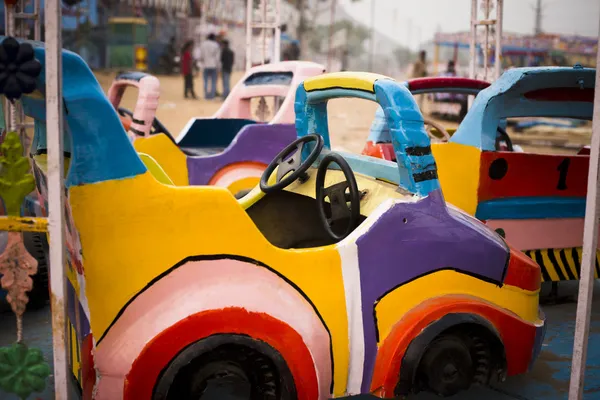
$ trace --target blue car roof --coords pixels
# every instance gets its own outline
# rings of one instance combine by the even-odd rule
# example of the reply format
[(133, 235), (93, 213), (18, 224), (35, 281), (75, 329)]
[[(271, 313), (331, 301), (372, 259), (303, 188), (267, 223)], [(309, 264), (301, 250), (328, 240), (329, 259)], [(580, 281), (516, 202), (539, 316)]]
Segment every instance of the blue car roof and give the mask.
[(480, 92), (469, 111), (450, 141), (476, 147), (482, 150), (493, 151), (495, 147), (496, 132), (501, 120), (506, 118), (525, 117), (557, 117), (591, 119), (593, 115), (593, 98), (595, 83), (595, 69), (576, 67), (532, 67), (528, 68), (516, 68), (507, 71), (489, 87)]

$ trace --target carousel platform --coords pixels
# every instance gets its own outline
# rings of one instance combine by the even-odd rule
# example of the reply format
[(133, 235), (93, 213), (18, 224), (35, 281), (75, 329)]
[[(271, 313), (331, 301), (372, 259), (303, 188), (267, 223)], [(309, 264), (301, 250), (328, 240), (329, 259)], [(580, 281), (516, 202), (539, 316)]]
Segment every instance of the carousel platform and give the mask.
[[(572, 296), (572, 300), (561, 304), (543, 306), (547, 316), (548, 328), (542, 351), (531, 372), (523, 376), (511, 378), (502, 384), (491, 388), (473, 388), (467, 393), (455, 396), (449, 399), (474, 400), (562, 400), (567, 399), (575, 324), (576, 304), (574, 300), (577, 292), (577, 282), (563, 282), (560, 287), (560, 296)], [(595, 296), (590, 335), (584, 396), (585, 400), (600, 400), (600, 296)], [(27, 312), (24, 322), (25, 339), (28, 344), (41, 348), (48, 360), (52, 360), (52, 348), (50, 314), (50, 310), (48, 306), (42, 310)], [(15, 324), (13, 314), (4, 310), (0, 315), (0, 346), (9, 344), (15, 339)], [(53, 387), (50, 383), (44, 393), (33, 395), (32, 399), (53, 399)], [(412, 400), (432, 400), (440, 398), (426, 393), (408, 398)], [(0, 400), (19, 400), (14, 396), (10, 396), (0, 390)], [(73, 384), (70, 400), (80, 398), (78, 390)], [(236, 398), (220, 393), (213, 398), (223, 400)], [(355, 396), (347, 398), (356, 399), (376, 399), (370, 396)], [(595, 292), (600, 294), (600, 282), (596, 282)], [(544, 288), (545, 292), (550, 288)]]

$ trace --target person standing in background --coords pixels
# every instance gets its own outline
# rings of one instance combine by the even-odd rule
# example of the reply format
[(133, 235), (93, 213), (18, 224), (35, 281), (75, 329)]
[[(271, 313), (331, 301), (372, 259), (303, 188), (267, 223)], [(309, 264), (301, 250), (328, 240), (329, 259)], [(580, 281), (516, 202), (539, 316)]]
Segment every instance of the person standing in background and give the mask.
[(416, 78), (427, 77), (426, 53), (423, 49), (419, 54), (419, 59), (414, 63), (413, 68), (413, 78)]
[(191, 94), (191, 98), (197, 99), (194, 89), (193, 74), (193, 62), (192, 53), (193, 41), (190, 40), (186, 42), (182, 49), (181, 64), (181, 72), (184, 78), (184, 98), (188, 98), (188, 94)]
[[(413, 66), (412, 77), (415, 78), (422, 78), (427, 76), (426, 53), (424, 50), (421, 50), (419, 54), (419, 59), (415, 62)], [(418, 104), (422, 113), (423, 111), (423, 107), (424, 95), (419, 95)]]
[(222, 80), (223, 92), (222, 96), (224, 100), (229, 94), (230, 90), (230, 80), (233, 66), (235, 58), (234, 52), (230, 49), (228, 40), (222, 40), (221, 61), (221, 68)]
[(203, 75), (205, 99), (214, 99), (216, 91), (217, 71), (220, 60), (220, 47), (216, 40), (216, 37), (212, 32), (200, 46), (200, 59), (203, 70)]

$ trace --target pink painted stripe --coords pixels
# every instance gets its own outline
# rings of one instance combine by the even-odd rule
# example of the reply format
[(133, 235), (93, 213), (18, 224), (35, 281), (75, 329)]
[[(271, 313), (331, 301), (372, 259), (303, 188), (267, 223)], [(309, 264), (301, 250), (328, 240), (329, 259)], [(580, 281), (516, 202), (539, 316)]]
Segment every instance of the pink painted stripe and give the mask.
[(569, 219), (540, 219), (518, 220), (487, 220), (486, 224), (493, 229), (501, 228), (506, 232), (506, 241), (519, 250), (526, 250), (556, 248), (561, 248), (582, 247), (584, 219), (580, 218), (571, 218)]
[(332, 377), (329, 340), (329, 334), (308, 302), (283, 280), (265, 268), (237, 260), (224, 259), (189, 262), (178, 268), (143, 292), (127, 308), (96, 349), (95, 360), (98, 377), (96, 400), (118, 400), (123, 398), (124, 380), (134, 361), (147, 343), (159, 333), (183, 319), (198, 312), (240, 306), (250, 311), (266, 313), (294, 328), (302, 337), (314, 360), (319, 387), (319, 398), (327, 398)]

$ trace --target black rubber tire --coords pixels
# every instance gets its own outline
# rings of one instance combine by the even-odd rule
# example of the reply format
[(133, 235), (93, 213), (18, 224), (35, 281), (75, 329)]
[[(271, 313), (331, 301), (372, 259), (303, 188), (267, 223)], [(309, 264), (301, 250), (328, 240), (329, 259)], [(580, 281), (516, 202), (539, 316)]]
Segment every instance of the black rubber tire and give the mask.
[(434, 393), (442, 397), (449, 397), (469, 388), (475, 377), (475, 373), (471, 350), (463, 338), (457, 335), (451, 334), (442, 334), (430, 343), (424, 355), (419, 364), (418, 374), (421, 386), (426, 390)]
[(285, 361), (279, 352), (266, 343), (244, 335), (228, 334), (218, 334), (202, 339), (187, 347), (173, 359), (160, 375), (155, 385), (152, 400), (198, 400), (221, 399), (278, 400), (293, 400), (297, 398), (293, 377)]
[(29, 301), (27, 305), (27, 309), (34, 310), (45, 307), (48, 303), (49, 299), (49, 271), (47, 259), (48, 251), (48, 243), (45, 235), (37, 232), (23, 232), (23, 238), (26, 249), (38, 262), (38, 272), (32, 277), (33, 283), (33, 289), (28, 293)]

